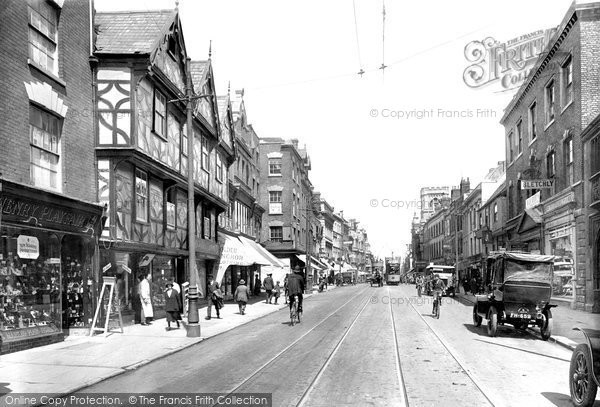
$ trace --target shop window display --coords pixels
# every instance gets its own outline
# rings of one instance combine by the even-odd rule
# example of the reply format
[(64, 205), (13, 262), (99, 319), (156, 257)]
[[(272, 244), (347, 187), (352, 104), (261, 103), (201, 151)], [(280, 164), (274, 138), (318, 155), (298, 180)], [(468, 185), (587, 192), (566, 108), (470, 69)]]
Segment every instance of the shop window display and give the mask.
[(0, 331), (5, 332), (30, 329), (41, 327), (43, 331), (50, 331), (59, 330), (62, 325), (61, 298), (61, 275), (60, 242), (57, 236), (43, 232), (5, 227), (0, 230)]
[(90, 327), (93, 316), (93, 282), (91, 270), (92, 268), (91, 264), (92, 250), (83, 239), (75, 236), (66, 236), (63, 238), (62, 263), (62, 271), (63, 293), (62, 299), (63, 313), (63, 328), (69, 328)]
[(151, 284), (151, 299), (154, 309), (164, 309), (165, 303), (164, 291), (166, 283), (174, 278), (174, 272), (175, 262), (174, 258), (166, 256), (160, 256), (156, 255), (148, 266), (149, 270), (148, 271), (152, 276), (150, 284)]

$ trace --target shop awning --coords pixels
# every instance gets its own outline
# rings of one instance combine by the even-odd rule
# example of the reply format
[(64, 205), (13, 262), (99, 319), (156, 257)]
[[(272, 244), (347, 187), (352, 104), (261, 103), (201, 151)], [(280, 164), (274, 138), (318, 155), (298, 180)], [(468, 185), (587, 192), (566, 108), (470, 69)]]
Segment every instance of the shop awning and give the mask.
[(285, 265), (269, 252), (259, 244), (249, 239), (242, 236), (237, 237), (248, 249), (256, 253), (257, 260), (255, 263), (267, 266), (271, 266), (276, 267), (283, 268)]
[[(326, 270), (327, 268), (315, 258), (311, 255), (311, 267), (318, 270), (323, 271), (321, 270)], [(300, 254), (295, 256), (301, 261), (306, 264), (306, 255), (304, 255)]]
[(215, 281), (220, 283), (224, 276), (226, 269), (231, 265), (248, 266), (255, 263), (255, 256), (248, 252), (248, 251), (238, 238), (218, 232), (218, 238), (219, 244), (222, 248), (217, 271), (217, 275), (215, 277)]

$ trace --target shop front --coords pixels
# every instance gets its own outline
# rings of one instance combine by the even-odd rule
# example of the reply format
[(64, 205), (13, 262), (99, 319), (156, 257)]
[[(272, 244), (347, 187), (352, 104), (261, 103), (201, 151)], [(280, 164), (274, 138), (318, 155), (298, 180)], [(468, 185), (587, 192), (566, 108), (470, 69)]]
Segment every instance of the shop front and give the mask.
[(544, 239), (545, 253), (556, 256), (554, 265), (553, 290), (553, 299), (557, 300), (568, 301), (574, 308), (578, 288), (582, 288), (577, 285), (575, 276), (577, 271), (576, 263), (576, 224), (574, 215), (572, 210), (575, 203), (575, 198), (574, 193), (570, 192), (558, 194), (544, 203)]
[(97, 262), (97, 239), (103, 212), (103, 207), (8, 181), (2, 181), (0, 190), (0, 353), (7, 353), (60, 341), (67, 335), (88, 330), (92, 322), (99, 277)]

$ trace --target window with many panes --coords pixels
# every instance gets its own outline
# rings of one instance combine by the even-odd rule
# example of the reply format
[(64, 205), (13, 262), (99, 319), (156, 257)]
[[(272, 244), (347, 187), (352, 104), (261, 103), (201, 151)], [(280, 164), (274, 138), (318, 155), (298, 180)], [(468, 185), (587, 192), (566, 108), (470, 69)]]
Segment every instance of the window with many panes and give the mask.
[(215, 172), (216, 176), (216, 180), (220, 182), (223, 182), (223, 163), (220, 154), (216, 154), (216, 170)]
[(573, 57), (569, 56), (562, 66), (561, 72), (562, 74), (562, 106), (565, 107), (572, 102), (573, 98), (573, 63), (572, 58)]
[(509, 161), (511, 164), (514, 160), (514, 149), (513, 132), (510, 132), (508, 136), (508, 149)]
[(167, 228), (171, 229), (175, 228), (176, 224), (176, 193), (174, 188), (170, 188), (167, 193), (166, 212), (166, 218)]
[(528, 121), (529, 119), (529, 140), (530, 142), (536, 139), (537, 135), (536, 118), (537, 120), (537, 111), (536, 113), (537, 106), (536, 102), (533, 102), (529, 108)]
[(592, 139), (590, 143), (591, 145), (591, 175), (593, 176), (600, 172), (600, 136), (596, 136), (596, 137)]
[(30, 106), (30, 133), (31, 157), (30, 165), (31, 181), (34, 186), (45, 188), (61, 191), (60, 151), (59, 144), (60, 140), (62, 120), (55, 116), (34, 106)]
[(553, 151), (547, 155), (546, 160), (546, 167), (547, 177), (552, 179), (555, 175), (555, 152)]
[(523, 151), (523, 143), (522, 124), (522, 120), (519, 120), (516, 125), (516, 138), (518, 150), (518, 154), (521, 154)]
[(270, 229), (270, 240), (272, 241), (279, 242), (283, 242), (283, 227), (281, 226), (271, 226)]
[(498, 221), (498, 204), (496, 203), (494, 203), (493, 212), (493, 221), (496, 222)]
[(54, 6), (45, 0), (28, 0), (29, 38), (29, 59), (38, 66), (54, 75), (58, 75), (57, 52), (57, 37), (58, 9)]
[(201, 168), (207, 171), (209, 171), (209, 156), (208, 141), (206, 137), (202, 137), (201, 142)]
[(546, 124), (550, 124), (554, 120), (555, 116), (555, 97), (554, 84), (554, 80), (552, 80), (545, 86), (545, 106), (546, 120)]
[(155, 89), (154, 100), (153, 131), (158, 135), (164, 138), (168, 137), (167, 136), (167, 128), (166, 119), (167, 115), (166, 108), (166, 97), (162, 93)]
[(270, 159), (269, 160), (269, 175), (281, 175), (282, 173), (282, 160), (279, 158), (272, 158)]
[(135, 190), (136, 198), (136, 220), (144, 222), (148, 222), (148, 180), (147, 173), (136, 168)]
[(565, 179), (568, 187), (574, 183), (574, 179), (573, 148), (573, 138), (569, 137), (564, 143), (565, 172)]
[(269, 191), (269, 214), (282, 214), (282, 191)]

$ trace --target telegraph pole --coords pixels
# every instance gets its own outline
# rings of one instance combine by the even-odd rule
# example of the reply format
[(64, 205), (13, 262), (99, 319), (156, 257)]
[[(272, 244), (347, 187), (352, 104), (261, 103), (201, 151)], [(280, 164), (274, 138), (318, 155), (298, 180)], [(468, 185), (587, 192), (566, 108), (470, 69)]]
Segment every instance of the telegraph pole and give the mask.
[(188, 237), (189, 259), (190, 283), (188, 294), (189, 303), (188, 312), (188, 318), (187, 337), (200, 337), (201, 332), (200, 327), (198, 311), (198, 290), (199, 278), (196, 267), (196, 238), (195, 201), (194, 170), (194, 137), (192, 115), (192, 103), (193, 93), (191, 79), (191, 72), (190, 68), (191, 58), (187, 56), (186, 61), (186, 103), (187, 125), (188, 173), (187, 179), (188, 183), (187, 187), (188, 201)]
[(194, 95), (192, 85), (190, 63), (191, 65), (191, 58), (187, 56), (185, 65), (186, 75), (186, 82), (185, 97), (168, 101), (169, 103), (185, 101), (186, 107), (187, 143), (188, 155), (187, 189), (188, 227), (188, 237), (190, 285), (188, 291), (188, 298), (189, 302), (188, 311), (187, 337), (200, 337), (200, 328), (198, 311), (199, 285), (199, 277), (196, 266), (196, 229), (195, 208), (194, 153), (193, 111), (193, 101), (197, 99), (206, 98), (212, 98), (213, 94)]

